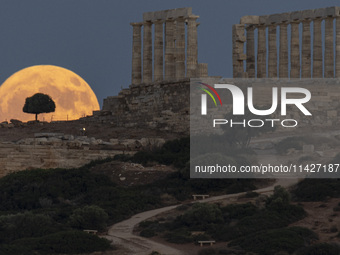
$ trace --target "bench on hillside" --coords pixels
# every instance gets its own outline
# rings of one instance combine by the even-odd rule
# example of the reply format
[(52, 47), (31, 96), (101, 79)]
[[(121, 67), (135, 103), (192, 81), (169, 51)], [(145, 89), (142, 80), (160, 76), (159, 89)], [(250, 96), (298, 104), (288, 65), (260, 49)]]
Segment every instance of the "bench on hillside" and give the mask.
[(209, 195), (208, 195), (194, 194), (196, 195), (192, 195), (195, 201), (196, 200), (199, 198), (202, 198), (203, 201), (204, 199), (209, 197)]
[(96, 230), (82, 230), (85, 232), (91, 234), (97, 235), (98, 231)]
[(209, 240), (211, 241), (196, 241), (200, 244), (201, 248), (204, 244), (210, 244), (211, 247), (215, 242), (214, 240)]

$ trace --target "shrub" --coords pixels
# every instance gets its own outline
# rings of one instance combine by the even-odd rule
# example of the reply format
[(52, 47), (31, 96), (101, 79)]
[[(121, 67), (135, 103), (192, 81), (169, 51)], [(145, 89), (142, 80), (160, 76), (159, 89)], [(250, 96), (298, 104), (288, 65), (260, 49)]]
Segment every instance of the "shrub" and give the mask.
[(200, 231), (207, 230), (211, 224), (219, 224), (223, 223), (223, 219), (221, 210), (219, 209), (217, 205), (213, 204), (206, 204), (196, 203), (198, 204), (194, 204), (192, 208), (187, 212), (183, 215), (177, 218), (177, 220), (181, 222), (183, 225), (188, 226), (189, 229), (194, 230), (198, 230)]
[(37, 238), (32, 238), (20, 239), (15, 241), (10, 245), (4, 245), (0, 246), (0, 254), (12, 255), (23, 254), (27, 255), (32, 254), (36, 254), (31, 251), (35, 251), (39, 254), (72, 254), (87, 253), (97, 251), (103, 251), (111, 248), (110, 242), (108, 240), (97, 237), (97, 236), (80, 231), (65, 231), (52, 234)]
[(70, 217), (70, 218), (69, 222), (70, 226), (81, 229), (86, 229), (103, 230), (107, 227), (108, 215), (103, 209), (97, 206), (93, 205), (89, 206), (85, 206), (82, 208), (76, 209)]
[(302, 228), (286, 228), (271, 230), (265, 232), (247, 236), (231, 242), (229, 246), (233, 246), (237, 245), (248, 251), (256, 252), (262, 255), (271, 255), (277, 252), (281, 251), (285, 251), (291, 254), (298, 249), (304, 247), (306, 239), (310, 239), (315, 237), (315, 233), (307, 229)]
[(302, 147), (304, 143), (304, 138), (302, 137), (288, 137), (278, 142), (280, 143), (276, 144), (275, 148), (279, 154), (285, 154), (290, 149), (302, 150)]
[(340, 253), (340, 249), (339, 245), (334, 244), (322, 243), (320, 244), (316, 244), (309, 247), (304, 248), (298, 251), (297, 254), (298, 255), (337, 255)]
[(193, 239), (190, 232), (184, 229), (178, 229), (178, 230), (171, 232), (169, 232), (164, 236), (165, 238), (168, 242), (181, 244), (193, 242)]
[(156, 235), (155, 231), (151, 229), (145, 229), (140, 232), (140, 236), (148, 238), (152, 237)]
[(48, 216), (40, 214), (34, 214), (30, 212), (25, 213), (21, 213), (12, 215), (6, 215), (0, 216), (0, 242), (9, 242), (13, 241), (17, 239), (29, 237), (39, 237), (48, 234), (56, 232), (61, 228)]
[(295, 200), (300, 201), (324, 201), (328, 197), (340, 197), (340, 179), (305, 179), (298, 183), (292, 193), (294, 196)]

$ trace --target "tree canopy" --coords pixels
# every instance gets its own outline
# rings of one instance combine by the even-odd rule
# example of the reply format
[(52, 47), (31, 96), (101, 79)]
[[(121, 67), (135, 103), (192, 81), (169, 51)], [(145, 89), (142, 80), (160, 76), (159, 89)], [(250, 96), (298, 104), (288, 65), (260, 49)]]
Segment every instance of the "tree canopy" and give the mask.
[(54, 102), (50, 96), (45, 94), (40, 93), (36, 93), (31, 97), (26, 98), (25, 104), (23, 108), (23, 112), (28, 113), (35, 114), (35, 120), (37, 120), (37, 118), (38, 114), (43, 113), (47, 113), (54, 112), (56, 107)]

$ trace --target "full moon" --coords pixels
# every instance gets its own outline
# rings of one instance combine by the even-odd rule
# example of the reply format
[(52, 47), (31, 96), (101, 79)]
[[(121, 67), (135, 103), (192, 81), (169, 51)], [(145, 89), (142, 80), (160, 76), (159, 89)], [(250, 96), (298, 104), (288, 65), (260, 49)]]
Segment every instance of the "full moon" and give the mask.
[(100, 109), (98, 101), (96, 96), (89, 85), (80, 76), (69, 70), (61, 67), (49, 65), (39, 65), (26, 68), (19, 71), (10, 76), (0, 87), (0, 121), (14, 119), (18, 119), (22, 121), (34, 120), (34, 114), (23, 113), (23, 107), (25, 103), (25, 99), (32, 96), (37, 93), (41, 93), (49, 95), (55, 103), (56, 107), (55, 112), (44, 114), (39, 114), (37, 119), (46, 121), (71, 120), (78, 119), (87, 115), (92, 115), (92, 111)]

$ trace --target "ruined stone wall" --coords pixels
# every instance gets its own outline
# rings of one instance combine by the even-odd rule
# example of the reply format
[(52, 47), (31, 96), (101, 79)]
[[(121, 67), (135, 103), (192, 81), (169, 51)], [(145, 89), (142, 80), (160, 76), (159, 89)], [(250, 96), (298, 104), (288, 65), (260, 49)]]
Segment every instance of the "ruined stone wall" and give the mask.
[[(130, 127), (143, 127), (178, 133), (189, 134), (189, 107), (190, 79), (182, 79), (184, 80), (173, 82), (165, 82), (136, 85), (131, 85), (129, 89), (123, 89), (118, 96), (114, 96), (104, 99), (103, 110), (94, 114), (93, 121), (100, 121), (111, 122), (117, 126)], [(108, 114), (110, 116), (102, 116)]]

